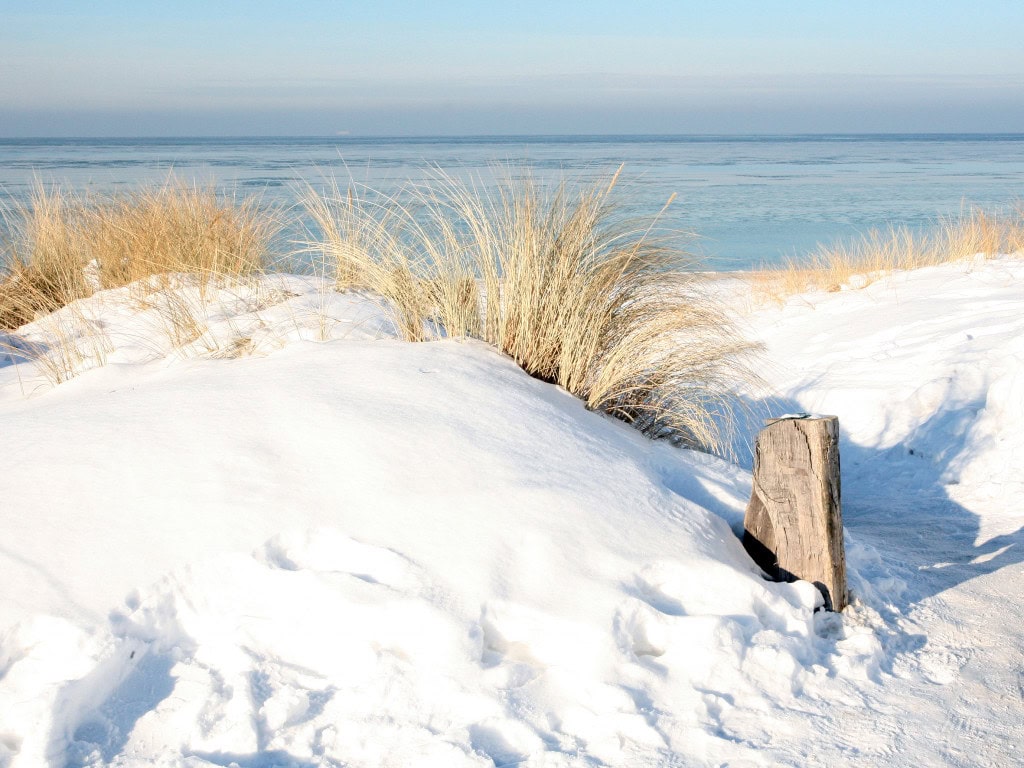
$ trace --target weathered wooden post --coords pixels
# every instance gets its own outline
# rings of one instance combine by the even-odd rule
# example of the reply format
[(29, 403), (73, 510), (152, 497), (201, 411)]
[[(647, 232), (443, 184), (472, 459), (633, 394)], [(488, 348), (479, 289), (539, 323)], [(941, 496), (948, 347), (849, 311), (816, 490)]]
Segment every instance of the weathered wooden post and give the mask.
[(822, 591), (827, 609), (841, 612), (848, 602), (841, 508), (840, 468), (837, 416), (797, 415), (769, 421), (756, 438), (753, 490), (744, 518), (744, 545), (755, 561), (769, 574), (782, 580), (800, 579), (812, 582)]

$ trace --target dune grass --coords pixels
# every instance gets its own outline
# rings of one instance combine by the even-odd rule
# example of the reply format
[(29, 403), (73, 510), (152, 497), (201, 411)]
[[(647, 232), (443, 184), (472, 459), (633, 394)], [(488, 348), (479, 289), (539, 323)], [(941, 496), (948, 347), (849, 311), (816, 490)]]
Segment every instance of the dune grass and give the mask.
[(481, 339), (507, 354), (530, 375), (561, 386), (584, 401), (589, 408), (622, 418), (646, 434), (713, 451), (726, 451), (735, 384), (753, 378), (744, 361), (751, 348), (737, 332), (702, 276), (686, 268), (692, 260), (665, 238), (654, 234), (654, 222), (640, 227), (621, 222), (612, 199), (616, 178), (584, 189), (564, 183), (548, 189), (531, 180), (504, 182), (491, 193), (439, 173), (431, 183), (408, 190), (400, 199), (373, 193), (309, 192), (304, 203), (318, 234), (308, 247), (334, 266), (338, 289), (362, 289), (380, 297), (399, 334), (409, 342), (449, 337)]
[[(493, 345), (534, 377), (563, 387), (590, 407), (629, 422), (648, 435), (719, 453), (728, 452), (736, 387), (757, 381), (746, 362), (753, 349), (735, 329), (711, 278), (694, 270), (692, 259), (658, 230), (657, 219), (641, 224), (624, 220), (613, 201), (618, 174), (596, 185), (541, 184), (529, 178), (478, 187), (437, 172), (431, 180), (390, 197), (367, 189), (307, 191), (303, 208), (312, 225), (303, 256), (313, 256), (337, 290), (360, 290), (378, 299), (400, 337), (412, 342), (469, 337)], [(213, 191), (171, 182), (163, 186), (95, 199), (38, 185), (28, 203), (3, 209), (6, 237), (0, 255), (0, 331), (37, 321), (34, 344), (4, 334), (1, 352), (33, 361), (53, 385), (104, 361), (108, 346), (101, 329), (73, 309), (76, 301), (102, 289), (129, 285), (141, 311), (153, 311), (159, 332), (172, 348), (216, 356), (242, 355), (254, 344), (251, 334), (225, 340), (210, 332), (208, 305), (222, 288), (258, 281), (270, 264), (270, 244), (280, 222), (252, 200), (228, 200)], [(972, 257), (1024, 251), (1024, 206), (999, 216), (973, 209), (924, 236), (904, 230), (869, 234), (856, 243), (820, 249), (807, 259), (751, 275), (759, 292), (779, 299), (805, 290), (859, 287), (892, 272)]]
[(780, 299), (809, 290), (839, 291), (844, 288), (862, 288), (881, 277), (900, 270), (909, 270), (977, 257), (990, 258), (997, 255), (1024, 255), (1024, 203), (997, 213), (974, 208), (967, 209), (960, 216), (941, 219), (931, 232), (918, 233), (905, 228), (895, 228), (886, 232), (872, 231), (856, 240), (820, 247), (806, 258), (788, 260), (778, 266), (753, 272), (751, 276), (760, 292), (770, 298)]
[[(30, 362), (46, 381), (54, 386), (91, 367), (104, 364), (109, 344), (100, 327), (86, 319), (76, 308), (76, 302), (100, 290), (128, 285), (139, 288), (133, 293), (141, 310), (155, 310), (158, 329), (175, 349), (195, 342), (206, 334), (203, 300), (210, 287), (261, 275), (269, 263), (269, 244), (277, 226), (276, 218), (251, 199), (235, 201), (208, 190), (171, 180), (161, 187), (137, 189), (125, 194), (93, 198), (37, 184), (27, 203), (2, 207), (3, 235), (0, 248), (0, 329), (14, 330), (34, 321), (30, 342), (24, 335), (3, 334), (0, 338), (0, 353)], [(183, 276), (191, 288), (183, 291)]]
[(212, 191), (172, 181), (158, 188), (145, 188), (121, 195), (93, 199), (37, 184), (28, 203), (3, 208), (5, 236), (0, 254), (0, 328), (14, 328), (102, 289), (123, 286), (149, 276), (185, 272), (205, 279), (251, 274), (263, 270), (268, 263), (269, 243), (276, 226), (273, 216), (260, 210), (255, 200), (228, 201)]

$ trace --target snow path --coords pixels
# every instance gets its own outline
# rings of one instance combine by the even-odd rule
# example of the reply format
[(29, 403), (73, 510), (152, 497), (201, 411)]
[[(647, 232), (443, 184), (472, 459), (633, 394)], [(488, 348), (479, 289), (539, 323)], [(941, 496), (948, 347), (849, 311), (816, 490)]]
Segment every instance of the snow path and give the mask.
[[(765, 583), (734, 536), (751, 487), (748, 472), (719, 460), (647, 441), (475, 343), (398, 344), (373, 306), (293, 278), (206, 307), (213, 336), (170, 356), (154, 339), (154, 318), (113, 291), (82, 304), (113, 345), (107, 365), (26, 399), (23, 366), (0, 364), (0, 414), (5, 452), (0, 519), (0, 768), (87, 766), (705, 766), (841, 765), (1004, 766), (1024, 763), (1018, 743), (1024, 712), (1024, 506), (1024, 262), (1008, 260), (941, 267), (887, 278), (861, 291), (796, 297), (783, 307), (757, 309), (745, 321), (765, 343), (768, 392), (752, 395), (754, 410), (836, 412), (842, 425), (843, 494), (850, 578), (856, 601), (841, 617), (816, 612), (813, 587)], [(211, 360), (241, 332), (256, 356)]]
[[(850, 744), (870, 742), (870, 734), (891, 732), (893, 747), (912, 748), (918, 764), (1002, 766), (1024, 762), (1019, 737), (1024, 715), (1024, 602), (1019, 591), (1024, 580), (1024, 436), (1020, 435), (1024, 405), (1024, 268), (1016, 261), (942, 267), (893, 276), (856, 293), (796, 297), (783, 310), (761, 310), (748, 320), (761, 330), (770, 360), (769, 386), (786, 409), (839, 413), (842, 426), (844, 524), (852, 538), (874, 551), (898, 587), (868, 598), (897, 631), (887, 651), (896, 678), (886, 684), (886, 699), (908, 703), (897, 731), (890, 713), (871, 708), (851, 726)], [(813, 335), (792, 333), (802, 315)], [(862, 592), (886, 582), (876, 577)]]

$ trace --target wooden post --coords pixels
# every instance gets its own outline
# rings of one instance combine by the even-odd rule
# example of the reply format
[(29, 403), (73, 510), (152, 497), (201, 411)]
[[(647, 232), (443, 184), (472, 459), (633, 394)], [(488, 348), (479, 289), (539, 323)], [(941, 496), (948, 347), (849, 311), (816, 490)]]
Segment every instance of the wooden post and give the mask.
[(827, 610), (842, 611), (848, 601), (841, 507), (840, 469), (837, 417), (801, 415), (770, 420), (757, 436), (755, 449), (753, 488), (744, 521), (744, 545), (752, 557), (767, 573), (781, 580), (801, 579), (814, 583), (822, 592)]

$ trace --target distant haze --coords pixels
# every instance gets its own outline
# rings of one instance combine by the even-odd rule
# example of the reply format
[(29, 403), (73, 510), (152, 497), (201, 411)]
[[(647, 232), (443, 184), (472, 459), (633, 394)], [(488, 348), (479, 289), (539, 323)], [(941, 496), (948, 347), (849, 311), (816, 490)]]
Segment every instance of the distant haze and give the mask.
[(813, 2), (629, 3), (518, 3), (492, 8), (489, 3), (309, 2), (179, 2), (172, 4), (4, 0), (0, 14), (0, 136), (359, 135), (634, 133), (1024, 132), (1024, 2), (856, 2), (843, 5)]

